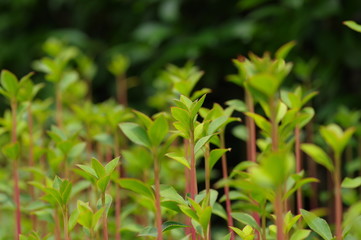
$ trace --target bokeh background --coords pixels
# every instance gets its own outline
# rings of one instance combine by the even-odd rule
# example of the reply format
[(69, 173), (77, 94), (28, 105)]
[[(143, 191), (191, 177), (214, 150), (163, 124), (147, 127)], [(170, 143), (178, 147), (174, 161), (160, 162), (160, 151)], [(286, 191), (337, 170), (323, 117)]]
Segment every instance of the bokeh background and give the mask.
[[(99, 102), (115, 96), (115, 81), (107, 67), (113, 55), (120, 53), (128, 57), (131, 63), (127, 73), (131, 83), (129, 91), (129, 105), (139, 110), (151, 113), (156, 109), (146, 100), (157, 94), (156, 83), (159, 75), (168, 63), (181, 66), (191, 59), (205, 74), (196, 88), (208, 87), (214, 90), (208, 95), (206, 105), (210, 107), (213, 102), (223, 103), (232, 98), (243, 98), (243, 90), (226, 80), (227, 75), (237, 72), (231, 61), (239, 55), (246, 55), (251, 51), (261, 56), (266, 50), (272, 53), (282, 45), (290, 41), (296, 41), (297, 45), (290, 53), (287, 60), (294, 62), (294, 69), (284, 85), (289, 88), (298, 83), (320, 92), (313, 102), (317, 112), (316, 122), (325, 123), (333, 121), (334, 114), (342, 104), (351, 109), (361, 109), (361, 34), (349, 29), (341, 23), (346, 20), (361, 21), (361, 1), (323, 0), (226, 0), (91, 0), (0, 0), (0, 67), (11, 71), (20, 76), (32, 71), (33, 61), (44, 56), (43, 43), (50, 37), (56, 37), (70, 44), (78, 47), (93, 60), (97, 67), (92, 82), (92, 94), (95, 102)], [(44, 75), (40, 73), (34, 76), (36, 81), (44, 81)]]

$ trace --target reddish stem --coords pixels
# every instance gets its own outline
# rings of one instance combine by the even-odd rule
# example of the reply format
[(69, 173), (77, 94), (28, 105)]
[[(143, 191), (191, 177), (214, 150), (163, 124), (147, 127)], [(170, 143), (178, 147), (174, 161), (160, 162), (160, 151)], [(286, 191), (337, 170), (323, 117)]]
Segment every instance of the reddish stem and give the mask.
[[(226, 198), (226, 205), (227, 219), (228, 227), (232, 227), (234, 226), (232, 215), (231, 216), (232, 212), (231, 203), (229, 193), (229, 185), (225, 183), (224, 190)], [(225, 153), (223, 156), (222, 154), (222, 169), (223, 179), (226, 180), (228, 179), (227, 159), (226, 154)], [(220, 135), (220, 140), (221, 148), (225, 148), (225, 145), (224, 132), (221, 132)], [(230, 240), (234, 240), (235, 239), (235, 235), (233, 230), (230, 228), (229, 228), (230, 236)]]
[[(315, 209), (318, 208), (318, 187), (317, 183), (311, 183), (311, 187), (312, 191), (311, 192), (310, 207), (311, 209)], [(307, 171), (310, 177), (316, 178), (317, 176), (317, 166), (315, 161), (314, 161), (309, 157), (307, 157), (307, 164), (308, 168)], [(306, 140), (308, 143), (312, 143), (313, 141), (313, 120), (311, 120), (306, 126)]]
[(334, 184), (335, 204), (335, 215), (336, 235), (336, 240), (342, 240), (342, 218), (343, 208), (342, 204), (341, 185), (341, 160), (339, 155), (335, 153), (335, 165), (334, 180)]
[[(300, 134), (300, 130), (299, 126), (296, 126), (295, 131), (295, 146), (296, 164), (296, 172), (299, 173), (302, 171), (302, 162), (300, 144), (301, 146)], [(300, 188), (298, 189), (297, 190), (297, 206), (299, 215), (301, 212), (299, 211), (303, 208), (302, 193), (302, 189)]]
[(156, 218), (157, 236), (157, 240), (163, 240), (162, 233), (162, 218), (161, 211), (160, 182), (160, 165), (156, 150), (153, 150), (154, 168), (154, 172), (155, 192), (155, 207), (156, 211), (155, 214)]
[[(16, 207), (15, 212), (15, 221), (16, 225), (15, 240), (19, 240), (21, 232), (21, 221), (20, 200), (20, 192), (19, 185), (18, 164), (18, 159), (13, 159), (13, 170), (14, 188), (13, 199)], [(16, 145), (17, 139), (16, 133), (17, 129), (17, 103), (14, 99), (11, 102), (12, 121), (11, 142)]]
[[(121, 203), (121, 198), (120, 189), (118, 186), (116, 189), (115, 212), (115, 221), (116, 227), (115, 236), (116, 240), (121, 240), (120, 227), (121, 229), (121, 208), (122, 204)], [(121, 156), (120, 155), (119, 144), (118, 133), (116, 128), (115, 132), (114, 149), (115, 157)], [(119, 163), (121, 164), (117, 167), (120, 178), (122, 177), (121, 172), (121, 167), (119, 167), (123, 164)]]
[(121, 76), (117, 76), (116, 81), (117, 94), (117, 98), (119, 103), (120, 104), (126, 107), (128, 105), (127, 92), (127, 81), (125, 76), (123, 75), (119, 75)]
[(103, 217), (103, 240), (108, 240), (108, 234), (107, 217), (107, 212), (105, 198), (105, 193), (102, 193), (102, 204), (105, 209), (104, 208)]

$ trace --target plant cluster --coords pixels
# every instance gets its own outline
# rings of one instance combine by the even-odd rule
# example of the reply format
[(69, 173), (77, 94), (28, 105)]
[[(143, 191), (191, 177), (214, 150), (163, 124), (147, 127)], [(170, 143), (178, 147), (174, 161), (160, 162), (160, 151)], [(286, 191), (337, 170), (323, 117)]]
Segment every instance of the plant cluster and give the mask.
[[(227, 78), (244, 90), (245, 100), (231, 99), (223, 106), (215, 102), (210, 109), (203, 105), (211, 89), (193, 90), (204, 73), (190, 63), (181, 68), (170, 64), (161, 75), (162, 84), (160, 111), (150, 116), (128, 107), (126, 71), (130, 63), (126, 56), (116, 55), (109, 65), (109, 71), (115, 76), (117, 89), (117, 103), (111, 100), (94, 104), (88, 91), (96, 70), (94, 64), (78, 49), (51, 38), (43, 45), (47, 56), (34, 62), (34, 69), (43, 73), (54, 89), (54, 97), (40, 100), (35, 97), (45, 85), (32, 82), (33, 72), (19, 79), (13, 73), (1, 70), (0, 91), (10, 105), (1, 119), (2, 164), (0, 190), (2, 228), (0, 238), (28, 240), (53, 239), (131, 239), (137, 237), (144, 239), (180, 239), (203, 240), (218, 239), (229, 240), (240, 239), (247, 240), (360, 239), (361, 204), (357, 194), (361, 183), (360, 170), (360, 159), (353, 156), (355, 142), (361, 147), (361, 113), (341, 108), (335, 116), (335, 122), (320, 127), (317, 135), (310, 128), (315, 113), (310, 102), (318, 93), (299, 86), (290, 90), (283, 89), (282, 84), (292, 70), (292, 64), (284, 60), (295, 43), (291, 42), (282, 46), (272, 57), (268, 52), (260, 57), (250, 53), (248, 57), (241, 56), (233, 61), (238, 73)], [(311, 205), (312, 211), (307, 211), (308, 203), (305, 199), (320, 201), (313, 184), (320, 178), (309, 170), (313, 164), (304, 165), (303, 153), (329, 171), (329, 195), (323, 198), (332, 203), (328, 210)], [(241, 161), (232, 169), (228, 169), (227, 154), (230, 150), (227, 146), (225, 135), (227, 127), (233, 127), (234, 134), (247, 142), (247, 159)], [(212, 221), (216, 216), (224, 222), (224, 228)], [(346, 22), (351, 28), (361, 30), (355, 23)], [(330, 225), (321, 217), (326, 215), (330, 221)], [(308, 140), (315, 135), (315, 141)]]

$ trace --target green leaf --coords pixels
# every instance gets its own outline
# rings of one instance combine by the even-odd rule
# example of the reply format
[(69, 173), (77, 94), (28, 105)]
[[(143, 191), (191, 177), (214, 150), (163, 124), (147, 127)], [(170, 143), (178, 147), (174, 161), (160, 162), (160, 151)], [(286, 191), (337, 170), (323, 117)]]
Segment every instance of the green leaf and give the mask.
[(358, 32), (361, 32), (361, 25), (360, 25), (353, 21), (345, 21), (342, 23), (351, 29)]
[(105, 169), (105, 173), (108, 175), (111, 175), (118, 165), (119, 161), (119, 157), (115, 158), (108, 163), (106, 165), (104, 169)]
[(199, 221), (198, 217), (194, 210), (189, 207), (185, 205), (179, 205), (179, 207), (183, 213), (192, 219), (196, 221)]
[(133, 111), (141, 121), (146, 128), (149, 128), (152, 124), (153, 121), (145, 114), (141, 112), (134, 110)]
[(78, 143), (71, 147), (70, 152), (69, 150), (68, 155), (70, 158), (74, 158), (77, 157), (83, 153), (86, 146), (86, 143), (82, 142), (80, 143)]
[(103, 166), (96, 158), (92, 158), (91, 163), (92, 163), (92, 167), (96, 173), (97, 174), (97, 178), (99, 179), (105, 176), (106, 175), (105, 168)]
[(201, 214), (199, 214), (199, 222), (201, 225), (203, 229), (204, 234), (205, 234), (207, 233), (207, 229), (211, 219), (212, 212), (212, 208), (209, 206), (206, 207), (206, 208), (202, 210)]
[(174, 201), (180, 204), (186, 205), (187, 203), (183, 198), (183, 197), (179, 195), (175, 189), (171, 186), (169, 186), (161, 185), (161, 189), (160, 194), (163, 199), (168, 200)]
[(77, 166), (83, 170), (85, 172), (91, 176), (92, 176), (97, 179), (98, 177), (98, 176), (94, 169), (89, 166), (85, 165), (77, 164)]
[(203, 137), (197, 141), (194, 147), (194, 153), (196, 154), (210, 139), (213, 135), (210, 135)]
[(102, 217), (105, 210), (105, 208), (103, 207), (101, 208), (93, 215), (92, 214), (91, 221), (91, 227), (94, 228), (95, 228), (95, 227), (98, 223), (101, 217)]
[(271, 126), (270, 122), (269, 122), (262, 116), (254, 113), (248, 112), (247, 111), (246, 115), (254, 119), (255, 122), (257, 126), (263, 130), (266, 133), (270, 135), (271, 133)]
[(72, 231), (72, 230), (75, 226), (78, 220), (79, 215), (79, 211), (76, 209), (75, 209), (70, 216), (69, 219), (68, 231)]
[(164, 232), (179, 228), (182, 228), (189, 227), (189, 226), (182, 223), (177, 222), (173, 221), (167, 221), (162, 224), (162, 232)]
[(5, 145), (2, 150), (4, 155), (9, 159), (11, 160), (15, 160), (19, 158), (20, 154), (20, 148), (19, 143), (15, 142), (17, 143), (10, 143)]
[(292, 48), (296, 45), (296, 41), (291, 41), (287, 43), (282, 46), (276, 51), (275, 55), (276, 59), (285, 59), (288, 54)]
[(202, 106), (204, 102), (206, 95), (203, 95), (200, 99), (195, 101), (195, 103), (194, 101), (190, 110), (190, 116), (192, 120), (197, 114), (199, 110)]
[(251, 215), (244, 213), (232, 213), (232, 217), (238, 221), (246, 225), (250, 225), (251, 227), (255, 229), (260, 230), (260, 228), (256, 221), (255, 220)]
[(135, 179), (127, 178), (122, 178), (121, 180), (120, 178), (117, 182), (121, 187), (132, 191), (141, 195), (149, 198), (153, 200), (154, 200), (154, 194), (150, 187), (148, 186), (144, 183), (139, 180)]
[(168, 123), (166, 119), (163, 115), (161, 115), (153, 122), (147, 131), (149, 138), (152, 144), (152, 146), (157, 147), (159, 146), (167, 135), (168, 133)]
[(292, 235), (290, 239), (291, 240), (303, 240), (307, 238), (311, 232), (310, 230), (299, 229), (295, 231)]
[(211, 170), (217, 162), (226, 152), (232, 150), (229, 148), (227, 149), (215, 149), (210, 152), (209, 160), (210, 168)]
[(360, 186), (361, 186), (361, 177), (351, 178), (346, 177), (343, 181), (341, 187), (344, 188), (356, 188)]
[(1, 84), (4, 89), (9, 95), (12, 98), (16, 98), (19, 86), (18, 80), (16, 76), (14, 74), (7, 70), (2, 70), (1, 75)]
[(128, 123), (120, 123), (119, 126), (120, 128), (123, 132), (130, 140), (136, 144), (137, 144), (150, 148), (151, 146), (150, 141), (145, 130), (138, 125), (139, 124), (132, 123), (126, 122)]
[(301, 213), (303, 217), (303, 218), (309, 227), (318, 234), (325, 240), (331, 240), (333, 239), (331, 231), (329, 226), (325, 220), (316, 216), (316, 215), (312, 213), (305, 210), (301, 209)]
[(97, 186), (103, 194), (105, 192), (110, 180), (110, 175), (106, 175), (100, 178), (99, 179), (97, 182)]
[(53, 201), (52, 202), (52, 203), (56, 203), (60, 206), (62, 206), (62, 199), (60, 193), (56, 190), (52, 188), (45, 188), (44, 191), (46, 193), (51, 197)]
[(334, 167), (332, 162), (328, 155), (319, 147), (313, 144), (302, 144), (301, 147), (301, 149), (315, 161), (325, 167), (331, 172), (333, 172), (334, 171)]
[(188, 160), (180, 153), (172, 152), (174, 153), (167, 153), (166, 156), (177, 161), (189, 169), (190, 169), (190, 166)]
[(207, 135), (209, 135), (213, 134), (217, 131), (227, 122), (228, 118), (228, 116), (222, 116), (220, 117), (219, 117), (211, 121), (211, 123), (210, 123), (208, 128)]
[(60, 188), (60, 192), (62, 199), (62, 204), (65, 205), (67, 204), (71, 193), (72, 187), (72, 183), (67, 180), (65, 180), (61, 183)]
[(329, 124), (327, 127), (323, 126), (320, 128), (320, 132), (322, 136), (325, 140), (329, 146), (331, 146), (333, 150), (336, 154), (340, 156), (345, 147), (355, 131), (354, 127), (349, 128), (345, 131), (342, 130), (341, 127), (335, 124)]
[(248, 84), (252, 87), (263, 94), (268, 98), (270, 98), (275, 94), (278, 89), (280, 82), (275, 76), (268, 73), (261, 73), (256, 75), (255, 75), (249, 79)]
[(155, 237), (153, 238), (157, 237), (157, 230), (156, 228), (151, 226), (148, 226), (143, 229), (142, 230), (138, 235), (140, 237)]
[(186, 131), (189, 131), (191, 122), (191, 119), (188, 112), (185, 110), (181, 108), (177, 107), (172, 107), (171, 109), (171, 113), (174, 119), (178, 121)]

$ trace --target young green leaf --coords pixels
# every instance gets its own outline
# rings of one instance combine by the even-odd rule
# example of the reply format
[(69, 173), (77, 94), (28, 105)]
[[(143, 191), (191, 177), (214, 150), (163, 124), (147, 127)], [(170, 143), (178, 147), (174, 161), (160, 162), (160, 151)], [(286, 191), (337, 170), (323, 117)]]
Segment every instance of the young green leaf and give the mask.
[(260, 227), (252, 216), (248, 214), (244, 213), (232, 213), (232, 217), (238, 221), (242, 223), (250, 226), (255, 229), (260, 230)]
[(105, 167), (104, 167), (106, 175), (111, 175), (115, 169), (118, 165), (119, 161), (119, 157), (115, 158), (108, 163), (107, 163)]
[(116, 182), (123, 188), (128, 189), (137, 193), (141, 195), (149, 198), (153, 200), (154, 200), (154, 194), (150, 187), (145, 184), (139, 180), (135, 179), (127, 178), (124, 178), (120, 179)]
[(291, 240), (303, 240), (307, 238), (311, 232), (310, 230), (299, 229), (295, 231), (292, 235), (290, 239)]
[(179, 228), (182, 228), (189, 227), (189, 226), (182, 223), (177, 222), (173, 221), (167, 221), (162, 224), (162, 232), (164, 232)]
[(189, 169), (190, 169), (190, 165), (188, 161), (183, 155), (179, 153), (174, 152), (172, 153), (167, 153), (166, 156), (177, 161), (177, 162), (181, 163), (181, 164)]
[(327, 154), (319, 147), (313, 144), (302, 144), (301, 147), (301, 149), (315, 161), (320, 164), (327, 168), (330, 172), (333, 172), (334, 168), (333, 164), (331, 160)]
[(358, 32), (361, 32), (361, 25), (360, 25), (353, 21), (345, 21), (342, 23), (351, 29)]
[(227, 149), (215, 149), (210, 152), (209, 161), (210, 169), (212, 169), (217, 162), (226, 152), (232, 150), (229, 148)]
[(166, 119), (163, 115), (161, 115), (151, 124), (147, 131), (150, 141), (154, 147), (158, 147), (167, 135), (168, 133), (168, 123)]
[(103, 166), (96, 158), (92, 158), (91, 163), (92, 163), (92, 167), (96, 173), (97, 174), (97, 178), (99, 179), (105, 176), (106, 175), (105, 168)]
[(137, 124), (128, 122), (126, 123), (120, 123), (119, 126), (120, 128), (123, 132), (130, 140), (136, 144), (137, 144), (150, 148), (151, 146), (150, 141), (145, 130)]
[(2, 70), (1, 75), (1, 84), (4, 89), (9, 95), (12, 98), (16, 98), (19, 86), (18, 80), (16, 76), (14, 74), (7, 70)]
[(312, 213), (305, 210), (301, 209), (301, 213), (303, 217), (303, 218), (309, 227), (318, 234), (325, 240), (331, 240), (333, 239), (331, 231), (329, 226), (325, 220), (316, 216), (316, 215)]
[(361, 177), (351, 178), (346, 177), (342, 183), (341, 187), (344, 188), (356, 188), (360, 186), (361, 186)]

